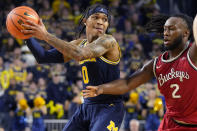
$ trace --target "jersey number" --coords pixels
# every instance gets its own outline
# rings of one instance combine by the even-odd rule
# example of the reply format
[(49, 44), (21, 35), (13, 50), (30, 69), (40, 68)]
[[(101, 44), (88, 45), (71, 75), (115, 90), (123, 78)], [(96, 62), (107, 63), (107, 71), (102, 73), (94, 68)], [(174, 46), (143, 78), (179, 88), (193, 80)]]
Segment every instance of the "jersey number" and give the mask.
[(87, 67), (86, 66), (82, 66), (82, 72), (83, 80), (85, 84), (89, 83), (88, 72), (87, 71)]
[(172, 93), (172, 98), (181, 98), (181, 95), (178, 95), (176, 94), (179, 89), (179, 85), (177, 84), (172, 84), (171, 83), (170, 88), (174, 88), (174, 91)]

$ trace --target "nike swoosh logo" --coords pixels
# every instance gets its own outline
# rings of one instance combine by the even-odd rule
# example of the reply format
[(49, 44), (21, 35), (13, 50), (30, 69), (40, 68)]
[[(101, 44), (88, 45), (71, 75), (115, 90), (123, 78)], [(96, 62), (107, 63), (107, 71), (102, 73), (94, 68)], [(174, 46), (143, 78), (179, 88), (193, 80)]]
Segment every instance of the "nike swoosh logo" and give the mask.
[(36, 17), (27, 13), (28, 12), (24, 12), (24, 16), (25, 15), (34, 19), (36, 19)]
[(160, 66), (156, 66), (156, 70), (157, 69), (161, 68), (161, 64)]

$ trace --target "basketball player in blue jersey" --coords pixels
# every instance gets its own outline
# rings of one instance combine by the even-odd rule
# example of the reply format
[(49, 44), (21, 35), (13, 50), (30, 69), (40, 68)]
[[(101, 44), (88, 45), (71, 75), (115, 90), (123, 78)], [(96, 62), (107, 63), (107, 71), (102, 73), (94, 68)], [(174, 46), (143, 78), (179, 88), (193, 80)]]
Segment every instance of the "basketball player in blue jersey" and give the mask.
[[(102, 84), (118, 79), (120, 73), (118, 65), (120, 58), (121, 53), (120, 52), (119, 46), (113, 36), (105, 34), (109, 25), (110, 17), (109, 11), (104, 5), (97, 4), (88, 8), (84, 13), (79, 24), (80, 26), (79, 37), (85, 28), (86, 34), (86, 39), (79, 39), (69, 42), (64, 41), (47, 32), (44, 25), (41, 20), (39, 26), (30, 21), (26, 21), (31, 25), (23, 25), (27, 30), (21, 30), (25, 34), (31, 34), (38, 39), (45, 41), (55, 48), (44, 52), (44, 50), (35, 39), (27, 40), (27, 44), (33, 54), (39, 63), (60, 63), (67, 62), (72, 59), (76, 60), (80, 63), (83, 79), (83, 87), (85, 90), (87, 85), (98, 85)], [(84, 103), (80, 106), (71, 119), (66, 125), (63, 130), (66, 131), (118, 131), (122, 121), (124, 113), (124, 108), (121, 99), (121, 95), (102, 95), (92, 98), (88, 98), (84, 100)]]

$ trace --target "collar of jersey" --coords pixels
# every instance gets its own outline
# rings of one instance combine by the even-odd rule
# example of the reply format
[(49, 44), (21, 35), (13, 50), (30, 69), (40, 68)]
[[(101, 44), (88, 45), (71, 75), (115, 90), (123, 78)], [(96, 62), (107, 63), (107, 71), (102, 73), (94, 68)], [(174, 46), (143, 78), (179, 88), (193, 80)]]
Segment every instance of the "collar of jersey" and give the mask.
[(179, 58), (188, 47), (189, 45), (189, 43), (187, 43), (185, 49), (184, 49), (175, 57), (171, 59), (166, 60), (163, 58), (164, 56), (167, 52), (166, 50), (162, 55), (161, 60), (164, 62), (171, 62)]

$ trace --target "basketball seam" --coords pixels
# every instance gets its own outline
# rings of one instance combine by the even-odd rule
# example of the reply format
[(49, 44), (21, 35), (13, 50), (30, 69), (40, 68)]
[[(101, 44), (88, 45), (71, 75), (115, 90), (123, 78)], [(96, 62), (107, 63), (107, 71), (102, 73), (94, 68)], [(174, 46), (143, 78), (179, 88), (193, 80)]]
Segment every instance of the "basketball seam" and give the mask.
[(12, 24), (16, 27), (17, 30), (21, 32), (20, 30), (15, 24), (12, 19), (12, 16), (10, 16)]
[(14, 14), (21, 17), (26, 20), (29, 20), (27, 19), (21, 15), (14, 13), (12, 14)]
[[(22, 9), (27, 10), (36, 14), (37, 15), (38, 15), (37, 12), (35, 12), (32, 8), (32, 10), (25, 8), (21, 7), (23, 8), (19, 8), (17, 9)], [(14, 11), (14, 13), (15, 13), (15, 12)]]
[(12, 19), (12, 16), (10, 16), (12, 24), (16, 27), (16, 29), (24, 35), (26, 36), (26, 34), (22, 33), (20, 30), (15, 24)]

